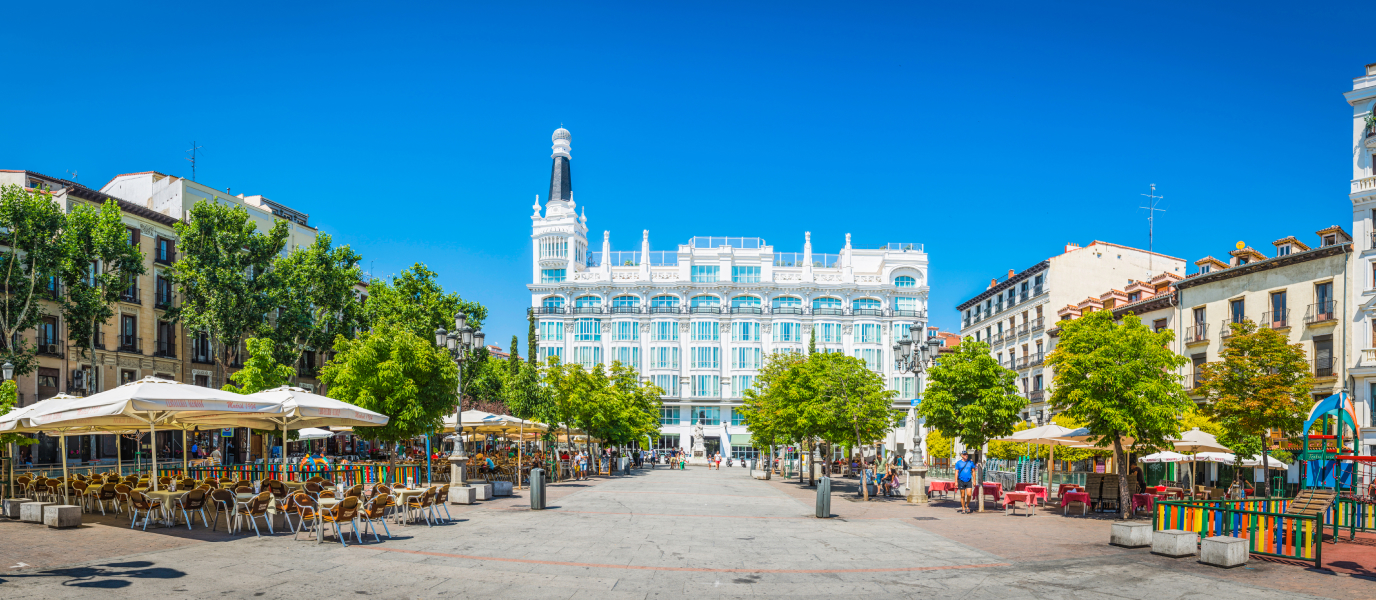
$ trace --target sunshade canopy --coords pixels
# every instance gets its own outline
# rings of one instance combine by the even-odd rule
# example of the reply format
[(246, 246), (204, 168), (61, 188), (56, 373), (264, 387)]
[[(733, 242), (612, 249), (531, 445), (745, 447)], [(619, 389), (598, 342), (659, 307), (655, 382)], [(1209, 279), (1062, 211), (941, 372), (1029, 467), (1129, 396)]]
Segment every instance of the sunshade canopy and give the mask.
[(1049, 424), (1039, 427), (1018, 431), (1008, 436), (990, 441), (1011, 442), (1041, 444), (1068, 445), (1069, 441), (1062, 439), (1076, 430), (1054, 424)]
[(1197, 428), (1193, 428), (1189, 431), (1183, 433), (1180, 438), (1171, 442), (1176, 450), (1189, 453), (1210, 452), (1231, 452), (1231, 450), (1217, 441), (1213, 435), (1202, 431)]
[(1188, 456), (1174, 452), (1168, 451), (1164, 451), (1138, 458), (1138, 461), (1142, 463), (1164, 463), (1188, 461)]
[(220, 423), (219, 419), (226, 415), (281, 412), (281, 407), (240, 394), (150, 377), (146, 378), (83, 398), (69, 397), (59, 402), (51, 403), (27, 415), (31, 425), (47, 429), (63, 426), (138, 428), (151, 422), (160, 424), (173, 418), (184, 423)]

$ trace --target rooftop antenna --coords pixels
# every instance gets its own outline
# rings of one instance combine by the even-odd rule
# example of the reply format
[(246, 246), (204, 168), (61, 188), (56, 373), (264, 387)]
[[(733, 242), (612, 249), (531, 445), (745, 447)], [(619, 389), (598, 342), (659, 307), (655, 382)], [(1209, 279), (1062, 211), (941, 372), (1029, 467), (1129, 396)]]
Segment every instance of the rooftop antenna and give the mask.
[(191, 176), (192, 181), (196, 181), (196, 169), (197, 151), (204, 147), (196, 145), (194, 139), (190, 150), (187, 151), (192, 155), (188, 158), (184, 158), (191, 163), (192, 177)]
[(78, 172), (74, 170), (66, 170), (66, 171), (70, 178), (75, 184), (78, 178)]
[(1153, 182), (1150, 186), (1150, 194), (1140, 194), (1149, 198), (1148, 205), (1140, 208), (1148, 210), (1149, 232), (1149, 259), (1148, 280), (1150, 280), (1153, 274), (1152, 262), (1154, 251), (1153, 252), (1154, 236), (1154, 212), (1158, 211), (1165, 212), (1165, 209), (1156, 208), (1158, 201), (1164, 199), (1164, 196), (1160, 196), (1156, 194), (1156, 186)]

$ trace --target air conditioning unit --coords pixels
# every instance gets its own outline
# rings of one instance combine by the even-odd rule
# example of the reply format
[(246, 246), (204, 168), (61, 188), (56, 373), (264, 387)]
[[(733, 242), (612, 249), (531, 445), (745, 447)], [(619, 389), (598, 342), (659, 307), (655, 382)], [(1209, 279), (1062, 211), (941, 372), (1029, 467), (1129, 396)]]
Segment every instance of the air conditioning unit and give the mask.
[(57, 351), (58, 346), (55, 344), (47, 344), (45, 347), (45, 351), (50, 354), (57, 354), (58, 350)]

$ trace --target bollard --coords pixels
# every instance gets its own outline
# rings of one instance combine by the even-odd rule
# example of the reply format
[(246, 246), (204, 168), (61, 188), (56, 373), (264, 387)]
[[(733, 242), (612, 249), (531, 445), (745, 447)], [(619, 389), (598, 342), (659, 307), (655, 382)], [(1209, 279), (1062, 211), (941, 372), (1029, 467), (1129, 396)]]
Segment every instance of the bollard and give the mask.
[(530, 501), (532, 510), (544, 510), (546, 506), (544, 469), (533, 469), (530, 474)]
[(821, 518), (830, 518), (831, 490), (831, 479), (828, 477), (822, 477), (818, 482), (816, 496), (816, 517)]

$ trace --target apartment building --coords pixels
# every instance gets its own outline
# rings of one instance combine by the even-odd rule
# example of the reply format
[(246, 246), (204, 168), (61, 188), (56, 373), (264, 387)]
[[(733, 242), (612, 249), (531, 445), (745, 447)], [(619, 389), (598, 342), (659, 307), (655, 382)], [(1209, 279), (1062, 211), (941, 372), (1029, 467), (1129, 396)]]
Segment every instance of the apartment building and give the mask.
[[(637, 250), (612, 250), (610, 231), (603, 234), (599, 250), (589, 245), (587, 216), (578, 212), (572, 193), (569, 132), (561, 128), (553, 133), (552, 175), (546, 203), (532, 206), (531, 312), (538, 316), (539, 356), (590, 367), (618, 362), (632, 366), (664, 391), (659, 447), (689, 449), (693, 423), (703, 423), (708, 452), (752, 456), (748, 432), (738, 411), (744, 391), (751, 387), (766, 356), (775, 352), (804, 353), (813, 334), (820, 352), (842, 352), (862, 359), (899, 393), (893, 409), (905, 412), (919, 387), (912, 374), (896, 373), (891, 348), (895, 341), (907, 338), (913, 325), (926, 332), (929, 260), (920, 243), (893, 243), (854, 247), (849, 237), (837, 253), (814, 253), (810, 233), (804, 233), (801, 252), (779, 251), (759, 237), (694, 237), (670, 250), (652, 250), (648, 231), (643, 232)], [(891, 450), (902, 451), (901, 444), (911, 438), (910, 424), (890, 438)]]
[(1364, 76), (1353, 79), (1352, 89), (1343, 94), (1352, 111), (1351, 137), (1352, 175), (1349, 198), (1352, 206), (1352, 232), (1357, 241), (1354, 245), (1347, 275), (1351, 291), (1345, 297), (1349, 310), (1345, 313), (1344, 326), (1350, 329), (1348, 356), (1350, 382), (1349, 387), (1358, 409), (1358, 418), (1363, 428), (1363, 442), (1368, 454), (1376, 454), (1376, 128), (1367, 126), (1367, 119), (1376, 114), (1376, 64), (1366, 65)]
[[(1030, 400), (1025, 419), (1037, 423), (1048, 423), (1051, 415), (1047, 390), (1053, 379), (1052, 370), (1044, 365), (1045, 356), (1054, 348), (1055, 336), (1047, 333), (1055, 326), (1050, 313), (1055, 307), (1102, 309), (1102, 291), (1138, 279), (1147, 279), (1163, 273), (1183, 276), (1186, 261), (1175, 257), (1096, 240), (1085, 246), (1067, 244), (1062, 252), (1020, 272), (1011, 269), (1003, 279), (992, 279), (985, 291), (959, 304), (962, 339), (989, 343), (991, 355), (1005, 367), (1016, 371), (1018, 389)], [(1091, 300), (1084, 308), (1079, 307), (1087, 297)]]
[[(1247, 320), (1285, 334), (1290, 343), (1304, 346), (1316, 381), (1312, 393), (1317, 400), (1341, 391), (1345, 383), (1347, 336), (1344, 299), (1349, 293), (1346, 274), (1353, 250), (1352, 240), (1343, 228), (1335, 226), (1318, 231), (1314, 248), (1292, 236), (1273, 241), (1273, 255), (1268, 257), (1247, 245), (1229, 252), (1228, 263), (1208, 255), (1195, 262), (1199, 271), (1176, 283), (1182, 333), (1180, 353), (1190, 359), (1191, 375), (1202, 363), (1217, 361), (1224, 342), (1232, 335), (1231, 324)], [(1193, 374), (1186, 380), (1193, 384)]]

